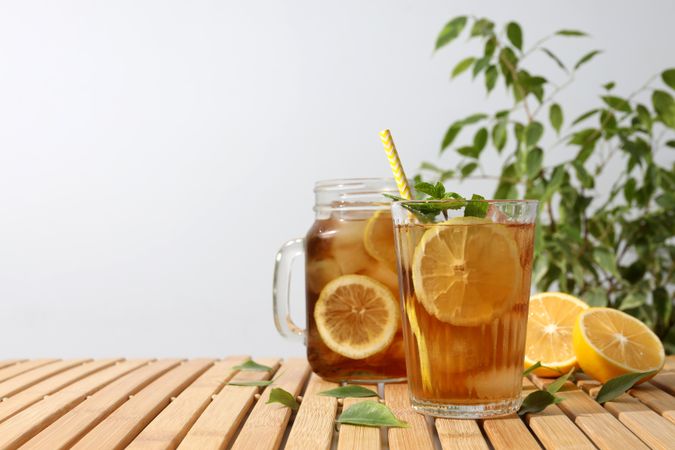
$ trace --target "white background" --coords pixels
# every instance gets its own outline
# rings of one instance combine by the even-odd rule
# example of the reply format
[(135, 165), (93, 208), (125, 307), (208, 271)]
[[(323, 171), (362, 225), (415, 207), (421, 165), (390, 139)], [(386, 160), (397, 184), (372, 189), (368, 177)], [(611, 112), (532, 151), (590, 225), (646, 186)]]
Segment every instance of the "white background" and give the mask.
[[(499, 92), (486, 101), (482, 81), (471, 84), (469, 76), (449, 83), (449, 70), (474, 47), (463, 39), (433, 56), (434, 37), (450, 17), (464, 13), (489, 16), (501, 23), (514, 19), (523, 25), (526, 45), (561, 27), (588, 30), (594, 38), (558, 40), (550, 45), (571, 63), (593, 47), (607, 51), (580, 72), (577, 83), (562, 97), (568, 118), (597, 103), (600, 83), (617, 80), (617, 94), (627, 95), (660, 69), (675, 66), (672, 35), (675, 2), (663, 1), (391, 1), (72, 1), (44, 2), (3, 0), (0, 4), (0, 357), (77, 356), (188, 356), (250, 353), (257, 356), (303, 354), (302, 346), (283, 342), (272, 325), (271, 285), (274, 254), (283, 241), (305, 233), (312, 221), (313, 181), (327, 178), (389, 175), (376, 132), (391, 127), (408, 172), (414, 172), (422, 160), (436, 160), (442, 136), (449, 122), (482, 109), (508, 105)], [(538, 54), (531, 62), (546, 73), (558, 73), (550, 61)], [(456, 190), (492, 194), (492, 184), (472, 184)], [(448, 153), (441, 162), (449, 167), (458, 161)], [(568, 156), (562, 146), (546, 158)], [(301, 291), (294, 311), (302, 316)], [(494, 173), (498, 160), (487, 165)]]

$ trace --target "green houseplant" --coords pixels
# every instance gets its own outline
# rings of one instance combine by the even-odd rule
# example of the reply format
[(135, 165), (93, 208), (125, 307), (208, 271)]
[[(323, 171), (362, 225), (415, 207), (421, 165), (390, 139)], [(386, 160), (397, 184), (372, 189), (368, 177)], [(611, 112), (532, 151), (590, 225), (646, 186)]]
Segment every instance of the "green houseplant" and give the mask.
[[(565, 116), (563, 105), (564, 94), (582, 68), (602, 52), (595, 50), (581, 53), (573, 65), (568, 65), (548, 47), (554, 39), (581, 39), (588, 35), (578, 30), (559, 30), (541, 39), (530, 47), (525, 47), (522, 29), (515, 21), (498, 28), (490, 19), (461, 16), (451, 19), (437, 36), (436, 49), (441, 49), (463, 34), (481, 43), (481, 53), (463, 58), (452, 67), (451, 78), (471, 74), (474, 79), (483, 81), (486, 93), (503, 86), (512, 102), (506, 108), (493, 112), (478, 112), (451, 123), (442, 140), (441, 155), (453, 152), (450, 161), (443, 164), (423, 163), (417, 178), (459, 181), (472, 178), (493, 179), (498, 183), (493, 198), (531, 198), (541, 200), (535, 247), (534, 281), (538, 290), (558, 289), (577, 295), (593, 306), (609, 306), (623, 310), (647, 323), (663, 341), (668, 353), (675, 353), (675, 325), (673, 281), (673, 258), (675, 254), (675, 166), (671, 152), (675, 150), (675, 101), (671, 93), (675, 88), (675, 69), (666, 70), (650, 78), (646, 84), (627, 96), (616, 95), (614, 81), (602, 85), (596, 107), (571, 120)], [(554, 82), (548, 75), (537, 73), (528, 65), (530, 54), (545, 53), (562, 82)], [(482, 162), (497, 155), (503, 162), (500, 174), (485, 174)], [(622, 166), (621, 173), (607, 173), (608, 162)], [(656, 152), (665, 153), (670, 165), (657, 161)], [(605, 179), (609, 180), (600, 190), (596, 184)], [(563, 154), (562, 162), (549, 162)], [(545, 146), (541, 140), (554, 142)]]

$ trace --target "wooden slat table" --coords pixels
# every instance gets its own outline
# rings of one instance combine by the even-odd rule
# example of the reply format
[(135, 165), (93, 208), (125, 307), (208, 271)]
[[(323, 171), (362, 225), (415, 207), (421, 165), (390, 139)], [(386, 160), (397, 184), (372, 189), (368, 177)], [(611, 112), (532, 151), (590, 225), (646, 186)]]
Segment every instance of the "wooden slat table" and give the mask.
[[(335, 420), (341, 410), (364, 399), (336, 400), (316, 393), (338, 386), (313, 375), (305, 359), (256, 358), (258, 362), (273, 368), (266, 372), (237, 371), (232, 367), (246, 360), (247, 356), (235, 356), (222, 359), (164, 360), (81, 359), (0, 360), (0, 449), (171, 449), (285, 449), (302, 450), (459, 449), (675, 449), (675, 357), (670, 357), (663, 371), (651, 381), (633, 389), (618, 399), (601, 406), (592, 399), (599, 388), (598, 383), (582, 376), (575, 384), (567, 382), (560, 394), (566, 400), (539, 413), (474, 421), (427, 418), (417, 414), (410, 407), (405, 384), (370, 385), (399, 418), (410, 423), (410, 428), (372, 428), (347, 425), (336, 427)], [(281, 387), (301, 398), (300, 408), (296, 413), (278, 404), (266, 404), (273, 386)], [(546, 385), (550, 380), (533, 377), (523, 380), (524, 393)], [(272, 386), (264, 387), (228, 385), (229, 381), (275, 380)]]

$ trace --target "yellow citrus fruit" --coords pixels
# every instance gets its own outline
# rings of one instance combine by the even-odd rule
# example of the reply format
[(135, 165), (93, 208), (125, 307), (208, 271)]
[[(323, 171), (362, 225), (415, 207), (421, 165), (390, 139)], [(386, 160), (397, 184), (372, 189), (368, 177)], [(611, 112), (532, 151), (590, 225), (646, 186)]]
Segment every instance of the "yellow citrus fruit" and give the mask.
[(544, 366), (534, 370), (534, 374), (545, 377), (557, 377), (568, 371), (577, 363), (572, 340), (572, 331), (577, 318), (582, 312), (588, 309), (588, 305), (576, 297), (567, 294), (556, 292), (545, 292), (530, 297), (524, 363), (527, 369), (539, 361)]
[(361, 275), (344, 275), (328, 283), (323, 289), (315, 306), (314, 317), (318, 331), (325, 344), (333, 351), (351, 359), (363, 359), (385, 349), (392, 341), (400, 322), (399, 305), (389, 289), (381, 283), (369, 277)]
[(514, 290), (519, 289), (522, 274), (517, 245), (513, 235), (505, 225), (494, 223), (487, 219), (471, 217), (459, 217), (432, 226), (425, 232), (414, 250), (412, 264), (412, 276), (414, 288), (418, 299), (428, 312), (440, 320), (458, 326), (473, 326), (490, 322), (512, 307), (515, 300)]
[(583, 371), (595, 379), (603, 383), (612, 378), (631, 372), (644, 372), (661, 369), (665, 361), (665, 353), (662, 344), (656, 335), (641, 321), (623, 312), (608, 308), (592, 308), (578, 316), (573, 332), (573, 342), (578, 362)]
[(364, 246), (368, 254), (378, 261), (386, 265), (393, 271), (396, 271), (396, 259), (392, 218), (390, 211), (376, 211), (367, 222), (364, 232), (363, 240)]

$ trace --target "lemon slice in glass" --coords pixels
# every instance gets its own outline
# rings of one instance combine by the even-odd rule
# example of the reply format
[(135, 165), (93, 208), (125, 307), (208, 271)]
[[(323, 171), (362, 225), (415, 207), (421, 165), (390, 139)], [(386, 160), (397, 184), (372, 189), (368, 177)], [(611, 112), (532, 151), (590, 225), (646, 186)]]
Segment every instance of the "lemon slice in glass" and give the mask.
[(415, 248), (412, 263), (412, 275), (415, 294), (427, 311), (440, 320), (458, 326), (474, 326), (491, 322), (513, 306), (515, 302), (514, 290), (519, 289), (522, 278), (522, 272), (517, 245), (514, 236), (505, 225), (494, 223), (487, 219), (472, 217), (458, 217), (445, 222), (432, 225), (424, 234)]

